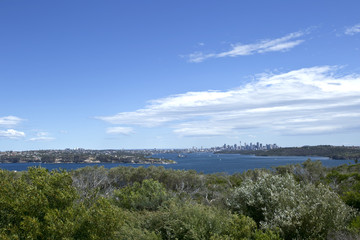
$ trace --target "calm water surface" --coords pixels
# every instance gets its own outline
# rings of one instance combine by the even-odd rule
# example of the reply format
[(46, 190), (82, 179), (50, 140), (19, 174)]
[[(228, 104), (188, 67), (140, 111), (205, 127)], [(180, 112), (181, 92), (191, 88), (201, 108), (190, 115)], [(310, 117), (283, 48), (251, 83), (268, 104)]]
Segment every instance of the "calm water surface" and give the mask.
[[(223, 154), (201, 153), (192, 153), (190, 154), (183, 154), (183, 157), (179, 157), (178, 154), (155, 154), (153, 157), (175, 160), (178, 164), (154, 164), (154, 166), (162, 166), (165, 168), (187, 170), (195, 170), (198, 172), (209, 173), (224, 172), (230, 174), (238, 172), (243, 172), (250, 169), (263, 168), (269, 168), (282, 165), (302, 163), (309, 158), (312, 160), (320, 160), (324, 166), (331, 167), (346, 164), (353, 163), (353, 161), (345, 160), (333, 160), (326, 157), (300, 157), (294, 156), (278, 157), (270, 156), (272, 157), (235, 154)], [(130, 166), (137, 167), (141, 166), (148, 167), (148, 164), (122, 164), (116, 163), (94, 164), (85, 164), (67, 163), (61, 164), (15, 163), (3, 164), (0, 164), (0, 168), (10, 170), (22, 171), (27, 169), (28, 167), (39, 166), (46, 168), (50, 170), (55, 169), (62, 169), (71, 170), (87, 166), (103, 166), (106, 168), (111, 168), (119, 166)]]

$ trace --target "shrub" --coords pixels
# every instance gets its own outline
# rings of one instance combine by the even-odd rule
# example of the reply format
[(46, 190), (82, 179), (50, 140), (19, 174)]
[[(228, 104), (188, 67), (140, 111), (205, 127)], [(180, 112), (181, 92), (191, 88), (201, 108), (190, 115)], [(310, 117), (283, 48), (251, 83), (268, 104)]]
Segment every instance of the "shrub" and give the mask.
[(114, 202), (117, 206), (128, 209), (133, 210), (156, 210), (160, 207), (163, 202), (169, 198), (169, 196), (166, 190), (162, 184), (157, 181), (150, 179), (145, 179), (141, 184), (136, 182), (131, 186), (127, 186), (121, 189), (114, 191)]
[(330, 190), (322, 184), (316, 186), (312, 184), (298, 184), (291, 175), (278, 176), (265, 173), (255, 181), (251, 179), (246, 179), (241, 186), (234, 190), (232, 196), (228, 201), (230, 208), (236, 212), (250, 216), (264, 229), (275, 229), (279, 228), (282, 234), (285, 239), (301, 238), (302, 239), (324, 239), (330, 231), (345, 229), (347, 224), (353, 215), (352, 209), (342, 202), (338, 195)]
[(156, 212), (150, 214), (145, 222), (144, 227), (161, 235), (162, 239), (181, 239), (196, 240), (209, 239), (214, 235), (220, 235), (225, 231), (231, 216), (228, 212), (211, 207), (200, 204), (189, 202), (178, 202), (173, 200)]

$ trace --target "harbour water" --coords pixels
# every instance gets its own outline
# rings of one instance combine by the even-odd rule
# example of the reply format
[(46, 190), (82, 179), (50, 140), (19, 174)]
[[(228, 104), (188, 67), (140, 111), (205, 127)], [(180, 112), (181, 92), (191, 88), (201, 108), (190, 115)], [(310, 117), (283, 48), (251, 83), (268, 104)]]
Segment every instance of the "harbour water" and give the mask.
[[(243, 172), (251, 169), (262, 168), (270, 169), (270, 168), (282, 165), (302, 163), (308, 159), (315, 160), (320, 160), (324, 166), (329, 167), (337, 166), (339, 165), (353, 163), (353, 161), (345, 160), (335, 160), (324, 157), (317, 157), (279, 156), (259, 156), (235, 154), (221, 154), (205, 153), (200, 153), (180, 154), (170, 153), (153, 155), (152, 157), (175, 160), (178, 164), (154, 164), (154, 166), (162, 166), (166, 168), (184, 170), (195, 170), (198, 172), (209, 173), (224, 172), (230, 174), (238, 172)], [(28, 167), (39, 166), (46, 168), (50, 170), (55, 169), (73, 170), (79, 168), (87, 166), (103, 166), (106, 168), (111, 168), (119, 166), (127, 166), (138, 167), (142, 166), (147, 167), (151, 165), (145, 164), (125, 164), (115, 163), (93, 164), (61, 163), (52, 164), (38, 163), (1, 163), (0, 166), (1, 169), (20, 171), (27, 170)]]

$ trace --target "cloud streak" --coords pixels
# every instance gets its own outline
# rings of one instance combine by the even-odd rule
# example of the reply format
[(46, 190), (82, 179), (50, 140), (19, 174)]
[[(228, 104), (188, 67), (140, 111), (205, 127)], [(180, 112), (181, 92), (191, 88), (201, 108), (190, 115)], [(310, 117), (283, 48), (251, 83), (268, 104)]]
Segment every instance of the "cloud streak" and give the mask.
[(19, 131), (12, 129), (8, 129), (6, 130), (0, 130), (0, 137), (8, 138), (12, 139), (16, 139), (25, 137), (26, 136), (24, 132)]
[(55, 140), (55, 138), (48, 135), (50, 134), (47, 132), (38, 132), (36, 136), (37, 137), (30, 138), (29, 141), (50, 141)]
[[(263, 132), (270, 131), (285, 135), (298, 135), (325, 134), (350, 131), (354, 129), (360, 129), (360, 75), (339, 75), (339, 67), (322, 66), (318, 67), (306, 68), (279, 74), (264, 74), (256, 76), (256, 80), (240, 87), (226, 91), (213, 91), (189, 92), (151, 101), (147, 107), (131, 112), (122, 112), (112, 116), (96, 117), (111, 124), (122, 124), (135, 126), (152, 127), (163, 126), (172, 128), (175, 133), (181, 136), (229, 136), (258, 130)], [(121, 127), (118, 132), (123, 132)], [(108, 128), (108, 133), (112, 132)]]
[(12, 126), (17, 125), (24, 120), (20, 118), (15, 116), (6, 116), (4, 117), (0, 117), (0, 126)]
[(231, 49), (227, 51), (218, 53), (212, 53), (206, 54), (202, 52), (196, 52), (189, 55), (188, 56), (189, 63), (190, 62), (198, 63), (210, 58), (216, 58), (231, 57), (244, 56), (269, 52), (286, 51), (304, 42), (304, 40), (299, 38), (303, 36), (306, 32), (294, 32), (280, 38), (263, 40), (259, 42), (250, 44), (240, 44), (240, 43), (232, 45)]
[(345, 29), (345, 34), (348, 35), (354, 35), (358, 33), (360, 33), (360, 23), (358, 24), (357, 24), (353, 26), (349, 27)]
[(114, 134), (127, 135), (134, 133), (133, 128), (127, 127), (109, 127), (111, 128), (107, 128), (106, 133), (110, 134)]

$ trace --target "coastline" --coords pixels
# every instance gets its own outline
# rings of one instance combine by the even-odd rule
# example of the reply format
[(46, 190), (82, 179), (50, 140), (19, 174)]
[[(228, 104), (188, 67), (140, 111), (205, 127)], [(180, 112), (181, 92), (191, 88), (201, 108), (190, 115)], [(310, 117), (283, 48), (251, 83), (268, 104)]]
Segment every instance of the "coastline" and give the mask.
[(292, 156), (313, 157), (327, 157), (334, 160), (351, 160), (357, 162), (360, 157), (360, 147), (333, 146), (323, 145), (317, 146), (290, 147), (281, 148), (266, 150), (222, 150), (215, 153), (230, 154), (240, 154), (260, 156), (269, 156), (273, 157), (278, 156), (284, 156), (288, 157)]

